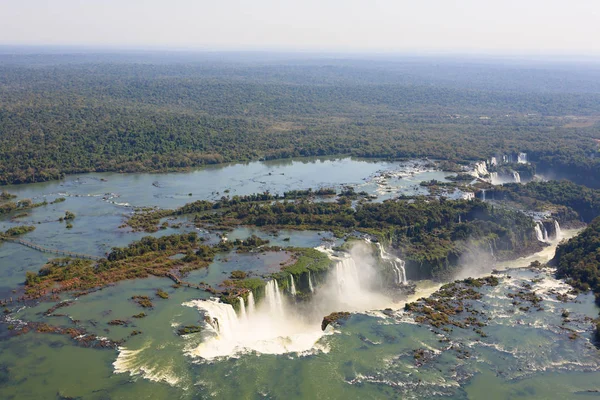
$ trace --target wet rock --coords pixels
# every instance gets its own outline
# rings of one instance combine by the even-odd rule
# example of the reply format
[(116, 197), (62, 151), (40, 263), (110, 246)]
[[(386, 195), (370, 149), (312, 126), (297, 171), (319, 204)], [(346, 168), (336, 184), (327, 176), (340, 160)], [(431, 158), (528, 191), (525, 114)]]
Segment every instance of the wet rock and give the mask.
[(348, 312), (335, 312), (323, 318), (322, 325), (321, 323), (321, 328), (324, 332), (328, 325), (333, 324), (343, 324), (343, 322), (349, 318), (351, 314)]

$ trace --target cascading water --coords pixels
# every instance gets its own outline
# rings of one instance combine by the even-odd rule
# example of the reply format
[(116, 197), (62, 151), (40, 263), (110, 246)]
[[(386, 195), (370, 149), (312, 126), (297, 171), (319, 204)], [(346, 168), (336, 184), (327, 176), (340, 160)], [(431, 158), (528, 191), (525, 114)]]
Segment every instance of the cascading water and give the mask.
[(249, 314), (253, 314), (255, 311), (255, 305), (254, 296), (251, 290), (248, 296), (248, 312)]
[(312, 282), (311, 273), (309, 269), (308, 274), (308, 276), (309, 288), (312, 294), (313, 292), (314, 294), (314, 287)]
[(534, 227), (535, 231), (537, 240), (541, 242), (544, 242), (543, 234), (539, 226), (539, 224), (536, 224), (535, 229)]
[(277, 281), (275, 280), (271, 280), (266, 284), (265, 289), (265, 299), (270, 310), (274, 313), (280, 315), (284, 314), (283, 302), (282, 298)]
[(240, 314), (241, 318), (246, 319), (247, 319), (247, 314), (243, 297), (239, 297), (240, 310)]
[(486, 189), (482, 189), (482, 201), (486, 201)]
[(376, 243), (380, 253), (380, 257), (384, 260), (388, 261), (392, 266), (395, 272), (396, 276), (396, 284), (405, 284), (407, 283), (405, 267), (405, 261), (386, 252), (381, 244), (382, 243)]
[(494, 259), (495, 261), (495, 256), (492, 244), (493, 243), (489, 242), (490, 253), (493, 260)]
[(335, 266), (335, 278), (337, 283), (338, 293), (342, 295), (351, 295), (356, 292), (360, 291), (360, 281), (355, 263), (352, 258), (348, 257), (340, 260)]
[(515, 171), (512, 172), (513, 176), (513, 179), (515, 183), (521, 183), (521, 178), (519, 173)]
[(290, 292), (292, 296), (296, 296), (297, 293), (294, 281), (293, 275), (290, 275)]
[(496, 172), (492, 172), (488, 175), (490, 175), (490, 183), (494, 184), (495, 185), (499, 183), (498, 178), (498, 173)]
[(483, 177), (488, 175), (489, 173), (487, 169), (486, 162), (484, 161), (480, 161), (482, 162), (476, 162), (474, 165), (474, 169), (472, 173), (472, 175), (478, 178), (483, 178)]
[(536, 233), (537, 240), (541, 242), (548, 242), (549, 240), (547, 231), (544, 225), (541, 221), (536, 221), (535, 231)]
[(555, 240), (558, 241), (562, 240), (562, 232), (559, 224), (557, 220), (554, 220), (555, 232)]
[(519, 153), (518, 156), (517, 162), (520, 164), (528, 164), (527, 153)]
[[(379, 310), (397, 305), (393, 299), (379, 291), (380, 282), (372, 255), (372, 248), (357, 243), (353, 248), (351, 255), (340, 257), (334, 256), (332, 251), (323, 249), (335, 264), (325, 280), (313, 296), (306, 302), (295, 303), (293, 309), (282, 292), (276, 280), (268, 281), (264, 287), (264, 296), (255, 306), (253, 295), (250, 291), (246, 300), (240, 299), (239, 316), (230, 304), (221, 303), (218, 299), (204, 300), (193, 300), (183, 305), (199, 309), (204, 317), (205, 328), (200, 333), (202, 341), (189, 340), (189, 347), (185, 350), (188, 355), (209, 360), (218, 357), (231, 357), (242, 352), (249, 351), (266, 354), (300, 353), (315, 349), (326, 350), (326, 344), (318, 342), (325, 333), (320, 329), (323, 317), (337, 311), (362, 312), (373, 310)], [(397, 261), (401, 281), (407, 280)], [(309, 286), (314, 290), (311, 276), (309, 274)], [(333, 331), (328, 328), (326, 332)]]

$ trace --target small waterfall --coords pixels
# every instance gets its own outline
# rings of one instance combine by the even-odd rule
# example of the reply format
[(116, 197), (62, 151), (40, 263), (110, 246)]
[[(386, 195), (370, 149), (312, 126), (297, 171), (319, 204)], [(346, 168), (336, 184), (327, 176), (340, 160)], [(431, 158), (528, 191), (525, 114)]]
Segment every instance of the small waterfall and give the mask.
[(271, 311), (272, 312), (281, 316), (285, 315), (284, 314), (283, 302), (282, 298), (277, 281), (275, 280), (271, 280), (266, 284), (265, 291), (265, 295), (267, 303)]
[(255, 302), (254, 298), (253, 293), (251, 290), (248, 296), (248, 314), (252, 315), (253, 314), (255, 313)]
[(521, 183), (521, 181), (520, 174), (518, 172), (514, 171), (513, 172), (513, 179), (515, 183)]
[(557, 220), (554, 220), (555, 232), (555, 240), (560, 241), (562, 238), (562, 232), (559, 224)]
[(522, 164), (528, 164), (527, 153), (519, 153), (518, 156), (517, 163)]
[(239, 297), (240, 310), (240, 314), (241, 318), (246, 319), (247, 319), (247, 314), (245, 304), (243, 297)]
[(498, 184), (498, 173), (496, 172), (491, 172), (490, 175), (490, 183), (494, 184)]
[(314, 287), (312, 282), (311, 273), (309, 269), (308, 274), (308, 276), (309, 288), (312, 294), (313, 292), (314, 294)]
[(482, 201), (484, 201), (485, 203), (486, 199), (486, 189), (482, 189)]
[(536, 223), (535, 230), (536, 236), (538, 241), (543, 242), (545, 241), (543, 235), (543, 234), (538, 223)]
[(380, 257), (384, 260), (388, 261), (391, 264), (396, 276), (396, 284), (406, 284), (407, 282), (405, 267), (405, 261), (386, 252), (381, 244), (382, 243), (376, 243), (377, 246), (380, 252)]
[(492, 244), (493, 243), (489, 242), (489, 246), (492, 259), (496, 260), (495, 259), (495, 256)]
[(460, 213), (458, 216), (458, 223), (462, 223), (462, 219)]
[(296, 296), (297, 293), (294, 281), (293, 275), (290, 275), (290, 292), (292, 296)]
[(535, 231), (536, 233), (537, 240), (543, 242), (549, 242), (548, 234), (547, 230), (544, 225), (541, 221), (536, 221)]

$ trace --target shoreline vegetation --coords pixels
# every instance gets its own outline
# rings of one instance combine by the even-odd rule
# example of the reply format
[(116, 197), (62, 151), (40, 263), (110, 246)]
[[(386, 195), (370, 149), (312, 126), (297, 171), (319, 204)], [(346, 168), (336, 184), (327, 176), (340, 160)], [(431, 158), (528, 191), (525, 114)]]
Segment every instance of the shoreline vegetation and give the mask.
[[(204, 291), (237, 308), (241, 299), (264, 296), (267, 280), (275, 279), (283, 291), (293, 282), (296, 302), (311, 298), (313, 281), (317, 286), (335, 263), (326, 254), (312, 248), (272, 246), (269, 240), (253, 235), (243, 240), (226, 240), (226, 233), (241, 226), (272, 232), (283, 229), (325, 231), (347, 241), (335, 251), (346, 251), (351, 241), (367, 238), (403, 260), (408, 281), (431, 279), (446, 283), (429, 297), (405, 304), (405, 311), (448, 341), (453, 328), (474, 332), (478, 340), (487, 337), (486, 327), (490, 317), (472, 306), (482, 298), (481, 290), (499, 285), (505, 277), (499, 272), (483, 278), (453, 279), (460, 265), (510, 260), (538, 252), (549, 245), (538, 240), (533, 212), (543, 214), (544, 222), (559, 222), (563, 227), (590, 225), (578, 236), (560, 244), (552, 261), (557, 277), (573, 286), (573, 293), (593, 291), (600, 306), (600, 157), (598, 152), (600, 93), (529, 92), (432, 87), (422, 84), (391, 84), (377, 81), (360, 84), (322, 82), (323, 75), (313, 69), (311, 75), (318, 84), (299, 84), (280, 77), (271, 82), (257, 80), (243, 67), (238, 78), (218, 76), (207, 79), (192, 77), (178, 66), (109, 65), (99, 74), (92, 65), (29, 68), (0, 64), (0, 133), (0, 158), (6, 161), (0, 175), (0, 185), (39, 182), (60, 179), (66, 174), (92, 172), (151, 172), (182, 171), (207, 165), (312, 156), (350, 156), (387, 160), (433, 158), (460, 174), (444, 184), (434, 180), (420, 184), (437, 196), (406, 196), (374, 204), (366, 193), (347, 187), (338, 193), (332, 188), (287, 191), (282, 195), (267, 193), (192, 202), (176, 209), (137, 209), (120, 227), (151, 234), (165, 228), (181, 228), (180, 218), (187, 217), (193, 226), (221, 235), (220, 243), (210, 244), (195, 232), (145, 238), (112, 250), (99, 261), (63, 257), (49, 260), (38, 272), (26, 271), (21, 302), (57, 302), (43, 316), (65, 316), (54, 312), (74, 303), (60, 299), (61, 294), (85, 295), (129, 279), (160, 277), (173, 281), (172, 288), (189, 287)], [(533, 165), (510, 165), (531, 176), (535, 172), (569, 180), (473, 187), (479, 199), (449, 200), (441, 194), (465, 186), (473, 177), (461, 173), (461, 164), (524, 151)], [(216, 256), (232, 252), (257, 254), (286, 253), (277, 271), (260, 275), (235, 269), (216, 288), (204, 282), (186, 282), (187, 273), (210, 266)], [(81, 346), (114, 349), (143, 332), (135, 330), (125, 339), (116, 342), (89, 333), (71, 319), (71, 327), (55, 326), (43, 322), (10, 320), (13, 311), (5, 303), (2, 317), (11, 336), (31, 332), (67, 335)], [(141, 312), (123, 319), (112, 319), (107, 325), (127, 327), (135, 320), (145, 318), (159, 303), (173, 298), (163, 287), (149, 295), (137, 293), (128, 298)], [(532, 289), (533, 281), (503, 294), (511, 300), (514, 312), (543, 311), (543, 298)], [(4, 191), (0, 192), (0, 217), (11, 214), (14, 222), (28, 210), (65, 201), (33, 203)], [(323, 318), (321, 328), (343, 325), (353, 314), (340, 310)], [(33, 231), (34, 226), (15, 226), (0, 234), (0, 244)], [(419, 367), (434, 355), (427, 349), (416, 349), (412, 357)], [(183, 325), (173, 332), (182, 337), (202, 331), (200, 325)], [(68, 211), (59, 219), (70, 229), (76, 216)], [(395, 282), (394, 271), (381, 268), (386, 282)], [(469, 357), (469, 349), (452, 348), (458, 358)], [(594, 321), (597, 339), (600, 343), (600, 317)], [(554, 294), (559, 302), (569, 302), (567, 294)], [(580, 333), (564, 328), (571, 341)], [(373, 243), (373, 255), (384, 264)], [(538, 271), (543, 265), (532, 263), (529, 268)], [(563, 323), (569, 322), (568, 312), (563, 311)], [(484, 187), (486, 202), (480, 199)]]
[[(504, 89), (508, 77), (495, 68), (471, 65), (463, 71), (454, 71), (466, 86), (435, 80), (436, 73), (424, 76), (422, 71), (432, 68), (427, 61), (406, 64), (413, 74), (398, 73), (393, 64), (374, 61), (374, 70), (346, 60), (336, 67), (323, 60), (312, 66), (288, 68), (267, 63), (261, 66), (234, 63), (223, 69), (212, 63), (171, 63), (167, 60), (154, 64), (119, 62), (100, 64), (88, 62), (62, 64), (50, 56), (47, 64), (31, 66), (17, 56), (6, 60), (0, 55), (0, 156), (5, 167), (0, 173), (0, 185), (41, 182), (59, 179), (68, 174), (91, 172), (136, 172), (179, 171), (207, 165), (312, 156), (350, 156), (395, 160), (427, 157), (455, 162), (475, 161), (523, 150), (540, 173), (561, 177), (596, 188), (600, 187), (600, 178), (594, 172), (600, 168), (598, 124), (600, 112), (600, 91), (595, 80), (588, 80), (586, 85), (569, 80), (579, 88), (574, 92), (548, 79), (542, 70), (525, 76), (517, 70), (508, 70), (510, 81), (519, 82), (510, 90)], [(470, 68), (478, 69), (477, 75), (488, 77), (473, 89)], [(440, 68), (454, 68), (440, 59)], [(579, 71), (574, 68), (569, 72), (576, 75)], [(542, 92), (531, 82), (538, 82)]]

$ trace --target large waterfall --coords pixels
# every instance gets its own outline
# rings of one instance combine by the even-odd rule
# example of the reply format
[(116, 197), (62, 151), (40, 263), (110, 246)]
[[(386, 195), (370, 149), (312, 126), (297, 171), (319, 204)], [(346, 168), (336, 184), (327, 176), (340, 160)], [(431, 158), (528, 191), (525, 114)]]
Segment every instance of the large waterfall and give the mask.
[(188, 354), (208, 359), (232, 356), (241, 352), (254, 351), (267, 354), (278, 354), (307, 351), (314, 347), (316, 343), (323, 334), (320, 328), (320, 322), (323, 316), (315, 318), (309, 323), (295, 313), (292, 307), (288, 305), (276, 281), (268, 281), (265, 287), (265, 295), (256, 307), (252, 306), (254, 300), (250, 292), (248, 299), (248, 307), (241, 308), (244, 300), (240, 298), (239, 316), (230, 304), (222, 303), (217, 299), (205, 300), (193, 300), (183, 305), (199, 309), (204, 315), (205, 324), (202, 333), (202, 343), (198, 345), (193, 345), (186, 350)]
[[(294, 352), (305, 352), (315, 348), (324, 348), (319, 340), (325, 333), (320, 329), (323, 317), (337, 311), (362, 312), (399, 306), (392, 299), (380, 291), (380, 277), (376, 263), (372, 256), (372, 248), (360, 243), (351, 250), (351, 255), (335, 256), (331, 250), (327, 251), (335, 265), (316, 291), (313, 285), (312, 278), (309, 274), (309, 286), (314, 293), (307, 301), (290, 303), (276, 280), (269, 280), (264, 287), (264, 296), (255, 304), (254, 296), (251, 291), (246, 298), (238, 297), (239, 307), (237, 314), (231, 304), (221, 303), (218, 299), (204, 300), (194, 300), (183, 304), (198, 309), (203, 316), (204, 328), (200, 333), (201, 343), (191, 339), (186, 351), (189, 355), (206, 359), (213, 359), (217, 357), (230, 357), (240, 353), (250, 351), (268, 354), (280, 354)], [(407, 281), (402, 260), (392, 257), (383, 251), (384, 257), (390, 257), (395, 269), (398, 283)], [(290, 296), (295, 288), (296, 281), (290, 280)]]
[(395, 272), (396, 278), (396, 284), (406, 284), (407, 282), (405, 267), (405, 261), (386, 252), (381, 244), (382, 243), (376, 243), (380, 253), (380, 257), (384, 260), (388, 261), (392, 266)]
[(517, 162), (520, 164), (527, 164), (528, 162), (527, 153), (519, 153), (518, 156)]

